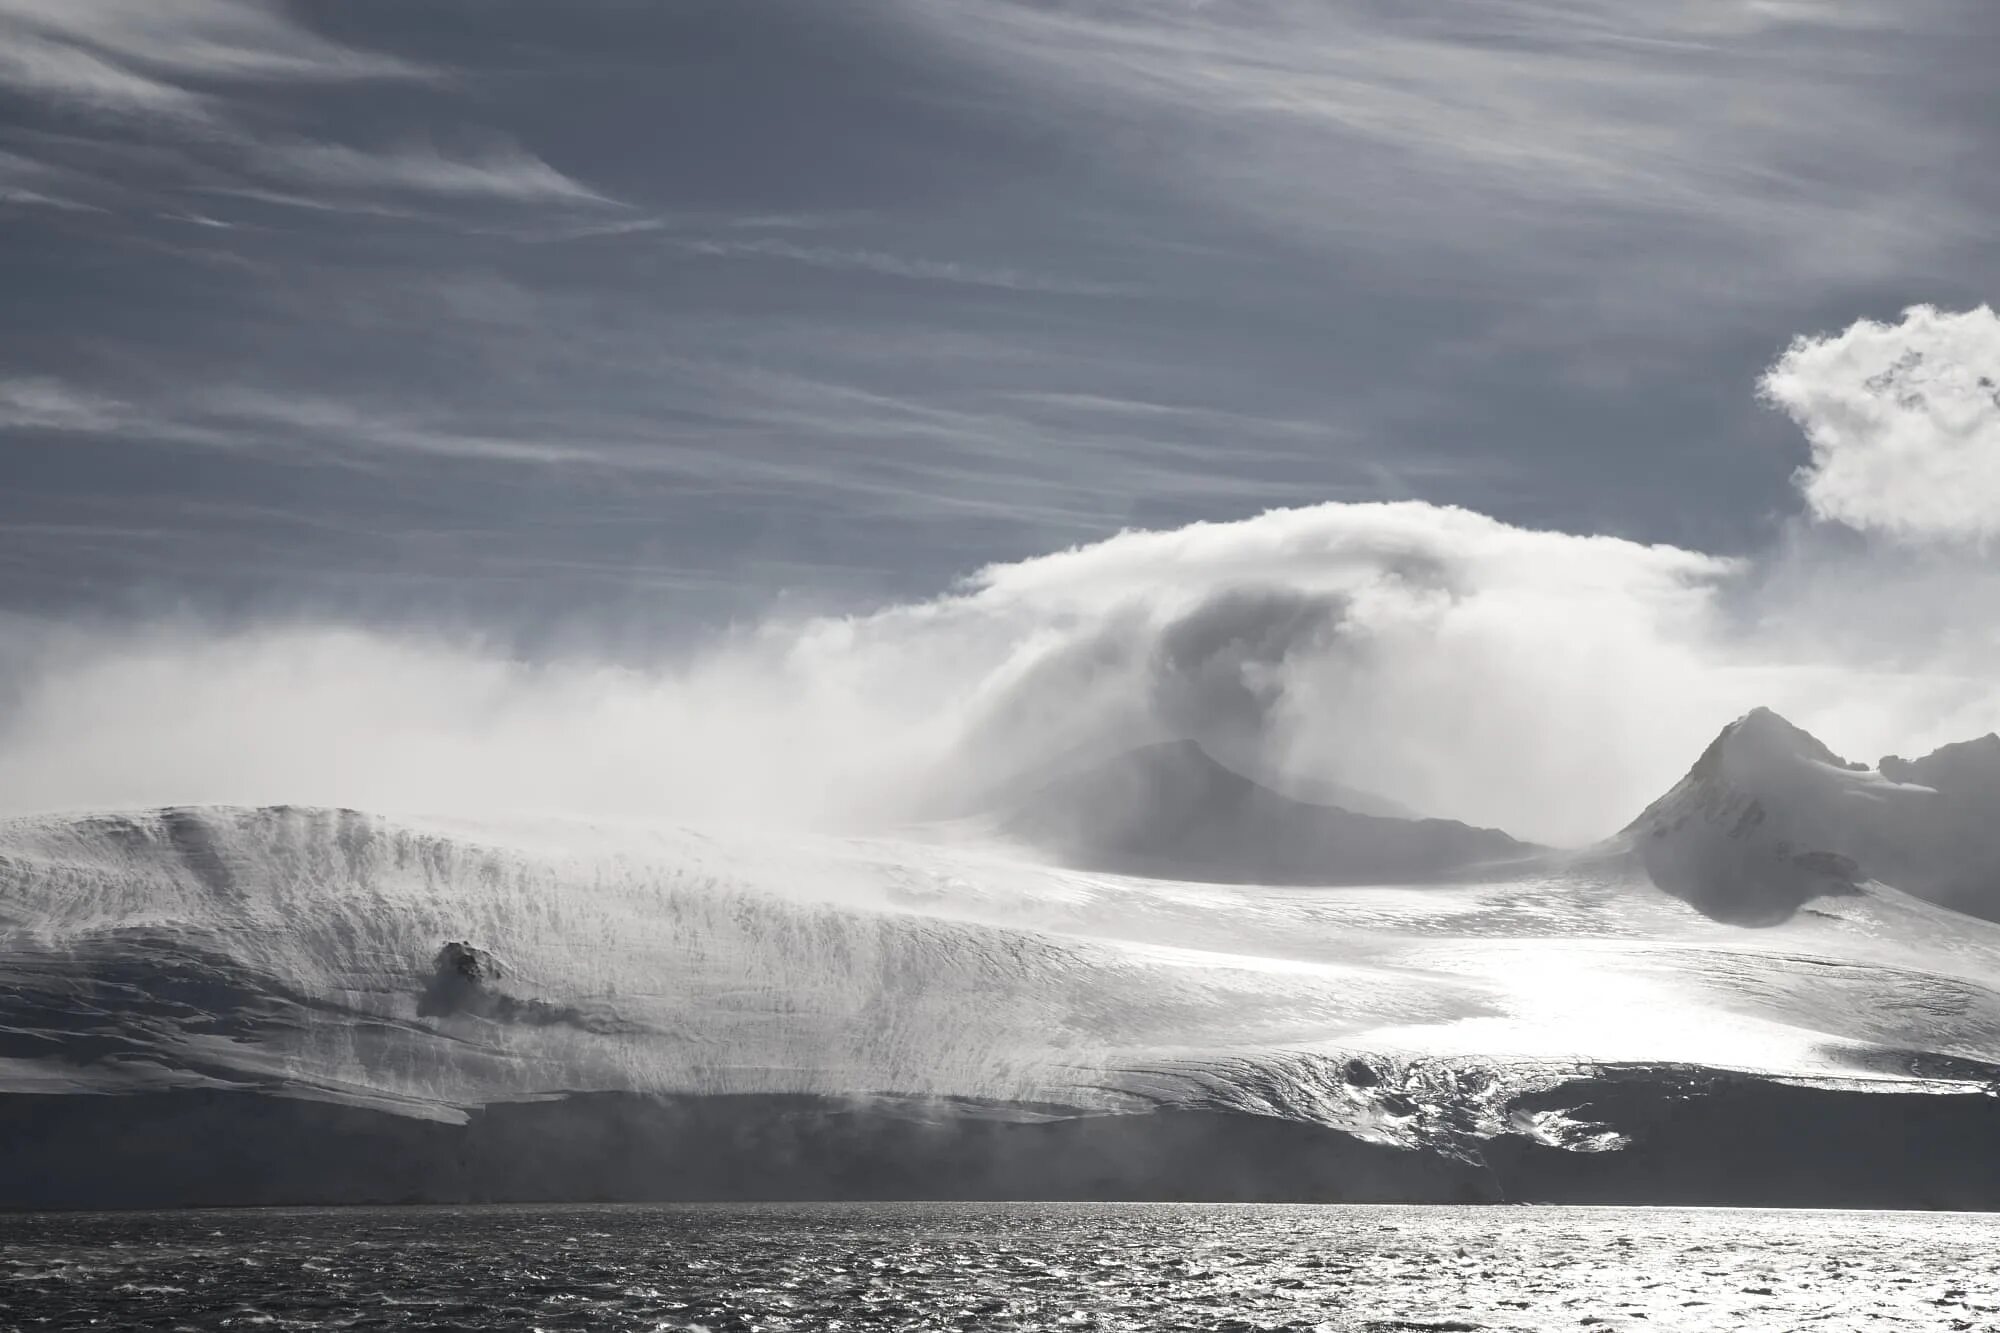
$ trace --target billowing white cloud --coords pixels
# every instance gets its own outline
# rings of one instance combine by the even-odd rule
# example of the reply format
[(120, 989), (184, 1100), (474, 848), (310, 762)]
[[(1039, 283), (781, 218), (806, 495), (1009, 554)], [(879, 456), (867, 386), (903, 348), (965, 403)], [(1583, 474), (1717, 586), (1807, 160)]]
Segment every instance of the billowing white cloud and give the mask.
[[(1832, 542), (1816, 527), (1753, 562), (1609, 537), (1527, 529), (1460, 508), (1409, 501), (1276, 509), (1246, 520), (1123, 533), (1067, 550), (987, 568), (941, 595), (849, 617), (768, 618), (663, 661), (613, 664), (586, 651), (527, 663), (488, 643), (320, 624), (262, 625), (222, 632), (191, 622), (105, 632), (16, 624), (0, 635), (0, 809), (214, 802), (330, 804), (389, 810), (476, 811), (523, 808), (853, 828), (974, 809), (982, 795), (1093, 754), (1184, 736), (1255, 776), (1342, 784), (1414, 809), (1566, 844), (1614, 831), (1678, 776), (1722, 723), (1756, 705), (1772, 705), (1850, 754), (1914, 753), (2000, 725), (2000, 585), (1978, 545)], [(1899, 536), (1987, 537), (1993, 534), (1995, 389), (1987, 373), (2000, 329), (1990, 310), (1951, 316), (1920, 306), (1895, 327), (1864, 322), (1833, 338), (1800, 340), (1769, 373), (1764, 391), (1800, 420), (1815, 452), (1800, 482), (1816, 515)], [(490, 455), (504, 442), (252, 395), (210, 399), (203, 421), (329, 436), (370, 431), (383, 447)], [(149, 413), (46, 380), (0, 381), (0, 427), (92, 431)]]
[[(1730, 710), (1714, 596), (1736, 572), (1732, 562), (1675, 548), (1517, 528), (1462, 509), (1403, 503), (1320, 506), (1162, 533), (1128, 533), (1093, 546), (987, 571), (964, 600), (918, 609), (923, 618), (1013, 626), (970, 710), (982, 758), (1003, 754), (1027, 768), (1065, 746), (1105, 747), (1189, 734), (1240, 766), (1374, 790), (1409, 805), (1556, 840), (1581, 839), (1616, 825), (1657, 774), (1655, 763)], [(1635, 691), (1654, 698), (1651, 708), (1630, 707)]]
[(988, 569), (951, 595), (855, 617), (771, 622), (646, 670), (577, 659), (529, 666), (477, 645), (320, 627), (267, 628), (220, 635), (185, 626), (110, 637), (56, 636), (14, 663), (15, 704), (0, 735), (0, 807), (292, 801), (394, 809), (549, 808), (847, 826), (930, 813), (1076, 756), (1172, 736), (1194, 736), (1239, 766), (1369, 789), (1416, 807), (1562, 842), (1586, 839), (1621, 825), (1686, 764), (1713, 727), (1769, 694), (1774, 679), (1737, 664), (1717, 620), (1716, 592), (1737, 573), (1729, 562), (1680, 549), (1520, 529), (1464, 510), (1407, 504), (1328, 505), (1167, 532), (1132, 532), (1062, 553)]
[(1763, 379), (1762, 392), (1796, 421), (1811, 444), (1811, 461), (1796, 473), (1797, 483), (1814, 517), (1904, 541), (1986, 541), (2000, 534), (2000, 318), (1986, 305), (1959, 314), (1916, 305), (1894, 324), (1863, 320), (1832, 336), (1798, 338)]

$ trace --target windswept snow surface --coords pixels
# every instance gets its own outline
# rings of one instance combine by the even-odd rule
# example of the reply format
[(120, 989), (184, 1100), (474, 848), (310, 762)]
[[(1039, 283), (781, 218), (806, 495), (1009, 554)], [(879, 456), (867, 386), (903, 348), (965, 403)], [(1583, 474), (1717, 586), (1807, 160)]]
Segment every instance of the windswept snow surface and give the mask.
[[(134, 1091), (176, 1086), (253, 1088), (455, 1120), (479, 1104), (583, 1091), (778, 1092), (941, 1099), (971, 1113), (1026, 1116), (1176, 1107), (1242, 1111), (1326, 1124), (1381, 1143), (1432, 1143), (1444, 1122), (1480, 1135), (1510, 1130), (1581, 1146), (1610, 1146), (1562, 1123), (1508, 1119), (1513, 1094), (1606, 1064), (1682, 1064), (1896, 1088), (1984, 1078), (2000, 1050), (2000, 929), (1862, 878), (1753, 929), (1712, 918), (1654, 887), (1642, 827), (1596, 850), (1510, 861), (1481, 880), (1338, 888), (1192, 882), (1052, 867), (1014, 845), (955, 826), (896, 838), (777, 837), (764, 830), (538, 819), (406, 821), (330, 809), (185, 809), (25, 818), (0, 823), (0, 1091)], [(1714, 840), (1710, 825), (1690, 816), (1661, 838)]]

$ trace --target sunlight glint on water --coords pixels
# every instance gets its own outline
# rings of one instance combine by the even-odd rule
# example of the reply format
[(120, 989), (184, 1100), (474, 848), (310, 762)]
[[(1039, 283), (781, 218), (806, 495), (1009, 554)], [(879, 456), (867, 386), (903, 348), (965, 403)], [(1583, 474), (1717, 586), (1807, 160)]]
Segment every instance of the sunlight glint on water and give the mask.
[(282, 1210), (0, 1217), (0, 1305), (8, 1327), (310, 1328), (739, 1330), (999, 1328), (1389, 1330), (1557, 1330), (2000, 1329), (2000, 1218), (1958, 1214), (1546, 1208), (1394, 1208), (1239, 1205), (799, 1205), (771, 1206), (604, 1206)]

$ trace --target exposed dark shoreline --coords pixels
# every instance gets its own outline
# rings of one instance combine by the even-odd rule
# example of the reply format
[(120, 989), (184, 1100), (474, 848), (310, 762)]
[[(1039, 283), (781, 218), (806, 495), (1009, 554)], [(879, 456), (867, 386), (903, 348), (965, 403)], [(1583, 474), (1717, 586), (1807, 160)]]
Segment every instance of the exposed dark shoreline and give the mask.
[(1562, 1108), (1617, 1129), (1632, 1141), (1619, 1151), (1576, 1154), (1512, 1135), (1474, 1143), (1472, 1158), (1374, 1145), (1318, 1126), (1261, 1117), (1190, 1111), (1039, 1121), (913, 1115), (910, 1106), (792, 1096), (672, 1097), (602, 1094), (484, 1107), (458, 1126), (351, 1107), (242, 1092), (180, 1091), (127, 1096), (0, 1096), (0, 1207), (19, 1210), (305, 1204), (845, 1200), (1054, 1200), (1725, 1205), (2000, 1210), (2000, 1097), (1972, 1094), (1883, 1093), (1791, 1086), (1732, 1074), (1615, 1070), (1522, 1100), (1523, 1109)]

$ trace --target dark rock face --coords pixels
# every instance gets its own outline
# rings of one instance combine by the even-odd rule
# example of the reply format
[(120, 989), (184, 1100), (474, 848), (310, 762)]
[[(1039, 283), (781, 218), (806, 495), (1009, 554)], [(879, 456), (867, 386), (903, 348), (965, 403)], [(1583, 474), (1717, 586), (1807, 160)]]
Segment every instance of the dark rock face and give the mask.
[(502, 975), (500, 967), (491, 955), (464, 942), (450, 941), (443, 946), (434, 963), (439, 977), (455, 976), (476, 985), (489, 979), (496, 980)]
[(506, 974), (498, 960), (489, 952), (462, 941), (449, 941), (441, 947), (433, 962), (433, 973), (418, 998), (417, 1013), (426, 1018), (472, 1017), (500, 1023), (539, 1026), (564, 1025), (598, 1033), (630, 1032), (639, 1029), (607, 1009), (555, 1003), (537, 997), (512, 994), (501, 985)]
[(1436, 882), (1465, 877), (1487, 864), (1521, 859), (1541, 850), (1496, 830), (1475, 828), (1455, 821), (1366, 815), (1292, 799), (1224, 767), (1192, 741), (1148, 746), (1054, 780), (1019, 800), (1007, 823), (1008, 831), (1067, 864), (1090, 869), (1209, 882), (1329, 885), (1394, 882)]
[(461, 1127), (336, 1105), (222, 1092), (176, 1092), (133, 1097), (0, 1097), (0, 1202), (25, 1209), (300, 1203), (645, 1200), (880, 1200), (899, 1199), (1475, 1202), (1499, 1197), (1488, 1172), (1474, 1163), (1370, 1144), (1324, 1128), (1264, 1117), (1182, 1112), (1030, 1122), (960, 1115), (915, 1103), (788, 1096), (664, 1097), (600, 1094), (476, 1109)]
[(1615, 1069), (1524, 1100), (1525, 1109), (1546, 1105), (1610, 1124), (1631, 1140), (1617, 1152), (1557, 1153), (1516, 1137), (1492, 1141), (1483, 1155), (1513, 1199), (1553, 1203), (1766, 1206), (2000, 1211), (2000, 1096), (1969, 1091), (1948, 1095), (1884, 1093), (1785, 1085), (1746, 1076), (1704, 1070)]
[(181, 1091), (119, 1097), (0, 1096), (0, 1205), (23, 1209), (299, 1203), (656, 1200), (986, 1199), (1369, 1202), (1497, 1202), (2000, 1209), (2000, 1096), (1869, 1093), (1791, 1086), (1705, 1070), (1608, 1069), (1519, 1103), (1522, 1113), (1554, 1108), (1607, 1123), (1630, 1139), (1618, 1150), (1577, 1152), (1515, 1135), (1485, 1141), (1474, 1159), (1369, 1144), (1323, 1127), (1259, 1116), (1187, 1112), (1036, 1121), (967, 1116), (933, 1104), (788, 1096), (672, 1097), (602, 1094), (475, 1109), (463, 1126), (416, 1120), (353, 1107), (235, 1092)]
[(1944, 746), (1929, 755), (1914, 760), (1893, 756), (1883, 757), (1879, 766), (1883, 775), (1894, 781), (1930, 787), (1941, 792), (1951, 793), (1981, 789), (1991, 792), (2000, 781), (2000, 734), (1990, 734), (1972, 740)]
[(463, 1013), (484, 1013), (493, 1009), (497, 996), (486, 990), (487, 983), (499, 980), (502, 973), (498, 962), (487, 952), (462, 941), (448, 941), (433, 959), (433, 972), (419, 1000), (418, 1011), (421, 1016), (432, 1017)]
[(1991, 920), (2000, 920), (2000, 735), (1991, 735), (1944, 747), (1918, 760), (1885, 757), (1878, 767), (1885, 778), (1928, 791), (1913, 795), (1898, 844), (1875, 857), (1884, 863), (1878, 874), (1899, 888), (1951, 908)]

